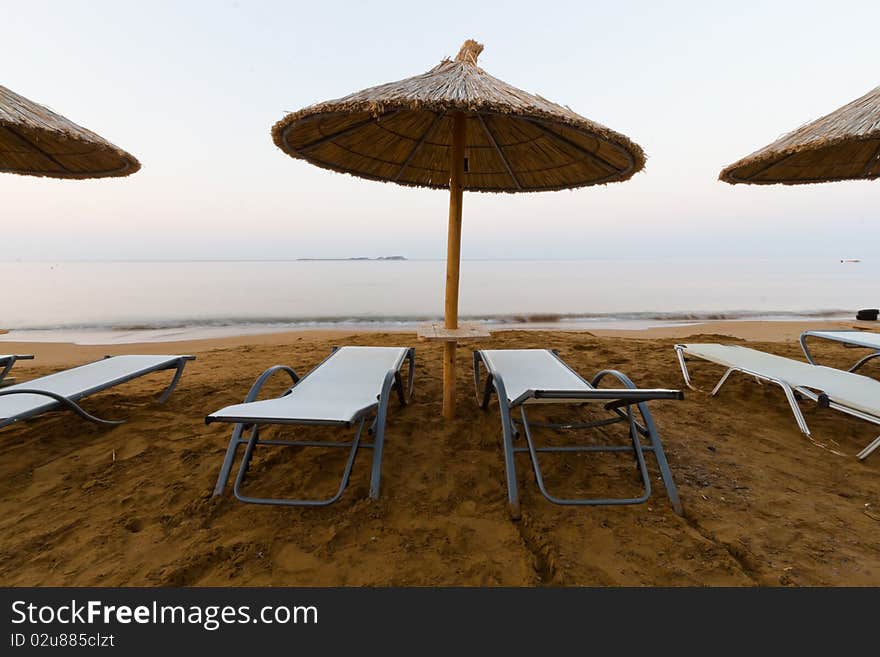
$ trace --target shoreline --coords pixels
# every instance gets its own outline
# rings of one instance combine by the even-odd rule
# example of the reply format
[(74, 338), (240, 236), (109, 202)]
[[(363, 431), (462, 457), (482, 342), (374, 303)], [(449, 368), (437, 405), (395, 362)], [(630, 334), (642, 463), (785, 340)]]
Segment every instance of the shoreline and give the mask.
[[(407, 336), (401, 339), (408, 344), (417, 345), (425, 344), (416, 338), (415, 327), (388, 329), (358, 327), (348, 328), (307, 329), (148, 341), (80, 343), (62, 339), (37, 341), (0, 339), (0, 353), (33, 353), (37, 355), (36, 360), (23, 362), (16, 366), (19, 371), (34, 367), (53, 365), (64, 366), (81, 362), (85, 359), (98, 359), (108, 355), (131, 353), (157, 354), (172, 353), (198, 353), (246, 347), (267, 347), (276, 346), (288, 349), (298, 343), (319, 340), (344, 340), (373, 336), (380, 340), (385, 336), (394, 335)], [(831, 320), (805, 320), (788, 321), (770, 320), (717, 320), (683, 324), (677, 323), (645, 328), (569, 328), (538, 325), (533, 327), (515, 326), (491, 329), (494, 336), (517, 333), (537, 333), (562, 336), (582, 335), (603, 338), (621, 338), (639, 341), (682, 339), (695, 335), (712, 336), (721, 341), (725, 339), (783, 343), (796, 342), (804, 330), (878, 330), (878, 322)]]

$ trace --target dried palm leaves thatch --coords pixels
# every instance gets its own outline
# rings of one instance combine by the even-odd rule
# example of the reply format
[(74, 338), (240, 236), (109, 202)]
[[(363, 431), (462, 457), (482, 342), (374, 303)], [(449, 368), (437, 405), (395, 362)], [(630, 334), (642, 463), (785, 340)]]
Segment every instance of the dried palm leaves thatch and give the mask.
[(626, 180), (644, 167), (645, 157), (641, 148), (627, 137), (541, 97), (520, 90), (486, 73), (476, 63), (483, 46), (469, 39), (454, 60), (447, 59), (424, 74), (359, 91), (339, 99), (320, 103), (287, 115), (271, 128), (275, 144), (289, 155), (309, 161), (317, 166), (374, 180), (395, 182), (402, 185), (447, 189), (454, 114), (462, 111), (466, 119), (465, 169), (463, 190), (493, 192), (516, 192), (558, 190)]
[(831, 113), (803, 126), (722, 170), (719, 177), (723, 181), (733, 184), (741, 183), (758, 184), (801, 184), (863, 179), (872, 180), (880, 177), (880, 86), (872, 91)]
[(77, 179), (126, 176), (138, 171), (141, 165), (136, 158), (92, 132), (41, 105), (35, 103), (0, 85), (0, 171), (36, 176)]

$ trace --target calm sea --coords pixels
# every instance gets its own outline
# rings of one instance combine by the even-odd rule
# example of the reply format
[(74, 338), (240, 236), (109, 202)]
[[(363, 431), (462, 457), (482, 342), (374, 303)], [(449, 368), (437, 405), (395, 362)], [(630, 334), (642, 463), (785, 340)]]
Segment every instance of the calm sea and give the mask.
[[(442, 316), (445, 263), (441, 261), (333, 261), (225, 262), (80, 262), (0, 263), (0, 327), (13, 330), (5, 339), (61, 339), (66, 336), (81, 342), (159, 340), (320, 327), (399, 327)], [(460, 306), (462, 318), (504, 325), (575, 327), (636, 327), (712, 318), (853, 316), (855, 309), (879, 305), (880, 260), (844, 264), (835, 259), (706, 259), (550, 261), (466, 261), (462, 263)]]

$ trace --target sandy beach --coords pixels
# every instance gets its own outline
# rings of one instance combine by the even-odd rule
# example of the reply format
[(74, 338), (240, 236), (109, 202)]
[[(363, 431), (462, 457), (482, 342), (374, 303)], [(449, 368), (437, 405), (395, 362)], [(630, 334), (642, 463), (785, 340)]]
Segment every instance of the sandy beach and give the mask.
[[(551, 347), (584, 376), (607, 367), (621, 369), (642, 386), (683, 387), (671, 345), (678, 341), (741, 341), (776, 354), (802, 359), (796, 338), (804, 328), (854, 327), (856, 322), (710, 322), (699, 326), (604, 332), (500, 331), (487, 341), (460, 346), (457, 420), (447, 424), (440, 419), (441, 348), (404, 333), (302, 332), (179, 343), (99, 346), (5, 343), (2, 352), (35, 353), (38, 359), (15, 366), (19, 381), (116, 353), (190, 353), (196, 355), (174, 396), (163, 406), (154, 401), (168, 375), (155, 375), (89, 398), (84, 407), (100, 416), (129, 419), (113, 429), (95, 427), (67, 413), (52, 414), (1, 430), (0, 457), (0, 576), (7, 585), (518, 585), (880, 585), (880, 554), (875, 547), (880, 515), (877, 481), (880, 456), (860, 463), (852, 456), (876, 435), (876, 427), (828, 410), (804, 407), (816, 440), (850, 456), (839, 456), (800, 435), (781, 394), (774, 388), (734, 379), (717, 398), (689, 390), (685, 401), (652, 404), (685, 511), (684, 517), (675, 516), (658, 480), (649, 504), (625, 507), (569, 508), (551, 505), (539, 495), (525, 457), (520, 464), (524, 519), (513, 523), (507, 515), (497, 406), (482, 413), (474, 402), (467, 357), (473, 347)], [(240, 402), (256, 376), (272, 364), (287, 363), (303, 374), (338, 344), (417, 346), (416, 395), (412, 405), (391, 407), (384, 463), (382, 498), (374, 503), (367, 498), (368, 463), (363, 453), (355, 464), (351, 485), (340, 502), (324, 510), (247, 506), (227, 494), (213, 499), (212, 490), (229, 436), (228, 426), (205, 426), (203, 416), (225, 405)], [(276, 494), (330, 493), (341, 471), (344, 455), (266, 448), (253, 460), (251, 491)], [(637, 482), (628, 458), (568, 455), (544, 459), (549, 488), (562, 492), (622, 494), (636, 490)], [(843, 347), (817, 344), (815, 351), (826, 363), (843, 366), (855, 359)], [(695, 384), (704, 389), (721, 375), (719, 367), (695, 366)], [(875, 360), (863, 372), (879, 375)]]

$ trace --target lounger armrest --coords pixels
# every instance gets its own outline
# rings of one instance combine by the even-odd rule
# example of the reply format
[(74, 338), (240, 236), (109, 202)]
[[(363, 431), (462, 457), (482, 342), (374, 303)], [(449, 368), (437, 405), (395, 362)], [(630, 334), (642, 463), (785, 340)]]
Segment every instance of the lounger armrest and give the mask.
[(610, 410), (616, 408), (654, 400), (684, 400), (684, 395), (680, 390), (662, 389), (613, 388), (597, 388), (588, 390), (530, 390), (511, 402), (513, 406), (525, 402), (529, 399), (544, 400), (555, 400), (576, 402), (583, 401), (607, 401), (605, 408)]
[(655, 400), (671, 400), (682, 401), (685, 397), (683, 392), (679, 390), (655, 389), (639, 389), (635, 390), (621, 390), (621, 392), (627, 392), (631, 393), (605, 404), (605, 409), (610, 410), (634, 404)]
[[(628, 376), (617, 370), (607, 369), (599, 372), (594, 376), (591, 384), (598, 389), (603, 379), (608, 378), (615, 379), (627, 389), (639, 393), (658, 393), (659, 396), (653, 396), (643, 400), (665, 399), (684, 400), (684, 392), (676, 389), (639, 389)], [(612, 402), (605, 406), (610, 410), (622, 406), (628, 405), (628, 403), (616, 404)], [(643, 403), (639, 401), (630, 403)], [(647, 412), (644, 408), (642, 412)]]
[(592, 400), (639, 400), (670, 399), (681, 400), (685, 398), (681, 390), (668, 389), (597, 388), (588, 390), (573, 390), (569, 391), (559, 390), (532, 390), (535, 398), (557, 399), (572, 398), (580, 398)]
[[(282, 365), (275, 365), (264, 371), (256, 380), (250, 389), (243, 403), (249, 403), (255, 401), (262, 388), (271, 376), (278, 372), (284, 372), (289, 375), (294, 386), (299, 382), (300, 378), (292, 368)], [(213, 415), (209, 415), (205, 417), (205, 424), (208, 425), (219, 419)]]

